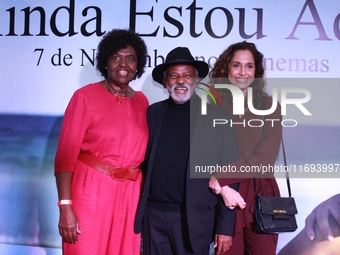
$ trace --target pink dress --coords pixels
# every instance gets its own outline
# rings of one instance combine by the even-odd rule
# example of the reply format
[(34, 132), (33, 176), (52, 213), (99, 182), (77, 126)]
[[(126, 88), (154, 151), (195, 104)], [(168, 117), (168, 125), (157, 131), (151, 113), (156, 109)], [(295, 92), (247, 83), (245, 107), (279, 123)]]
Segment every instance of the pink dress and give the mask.
[(109, 92), (98, 83), (86, 86), (76, 91), (70, 101), (65, 113), (55, 161), (55, 173), (66, 171), (74, 172), (72, 182), (72, 194), (73, 206), (79, 220), (81, 233), (78, 237), (78, 244), (63, 243), (63, 255), (99, 255), (140, 254), (140, 235), (134, 233), (133, 226), (140, 193), (141, 173), (136, 181), (127, 180), (123, 182), (114, 180), (110, 177), (92, 168), (77, 160), (78, 155), (80, 151), (92, 154), (99, 159), (116, 166), (127, 167), (136, 167), (143, 161), (147, 143), (148, 133), (146, 118), (146, 110), (148, 106), (148, 101), (142, 92), (138, 92), (131, 98), (124, 97), (121, 103), (116, 102), (116, 96)]

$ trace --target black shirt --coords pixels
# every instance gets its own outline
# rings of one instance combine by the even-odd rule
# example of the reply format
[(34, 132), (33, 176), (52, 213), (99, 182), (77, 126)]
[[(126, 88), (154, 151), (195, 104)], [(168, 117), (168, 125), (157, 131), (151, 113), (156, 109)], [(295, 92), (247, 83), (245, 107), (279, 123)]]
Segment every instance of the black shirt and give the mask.
[(176, 104), (170, 98), (168, 108), (164, 118), (156, 153), (155, 157), (154, 168), (152, 172), (148, 205), (166, 211), (179, 211), (184, 202), (185, 182), (189, 154), (190, 142), (190, 100), (183, 104)]

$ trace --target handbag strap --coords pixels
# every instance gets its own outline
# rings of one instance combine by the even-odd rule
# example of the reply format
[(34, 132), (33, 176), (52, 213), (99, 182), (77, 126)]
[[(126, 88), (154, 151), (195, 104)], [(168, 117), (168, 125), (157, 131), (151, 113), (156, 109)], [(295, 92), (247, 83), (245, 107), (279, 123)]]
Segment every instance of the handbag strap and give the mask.
[(291, 188), (290, 184), (289, 173), (288, 171), (286, 157), (285, 150), (283, 138), (282, 138), (281, 142), (283, 155), (284, 164), (285, 168), (284, 169), (286, 170), (285, 173), (287, 186), (289, 197), (291, 197)]
[[(282, 151), (283, 153), (284, 167), (285, 165), (284, 169), (288, 171), (285, 171), (285, 174), (287, 186), (289, 197), (291, 197), (291, 188), (290, 183), (288, 170), (287, 166), (287, 162), (286, 157), (284, 145), (283, 138), (281, 140)], [(258, 145), (260, 144), (262, 136), (262, 126), (264, 125), (261, 125), (259, 133), (259, 140)], [(256, 183), (256, 178), (254, 178), (254, 187), (256, 192), (256, 196), (258, 196), (258, 193)], [(261, 120), (263, 121), (264, 117), (265, 116), (261, 116)]]

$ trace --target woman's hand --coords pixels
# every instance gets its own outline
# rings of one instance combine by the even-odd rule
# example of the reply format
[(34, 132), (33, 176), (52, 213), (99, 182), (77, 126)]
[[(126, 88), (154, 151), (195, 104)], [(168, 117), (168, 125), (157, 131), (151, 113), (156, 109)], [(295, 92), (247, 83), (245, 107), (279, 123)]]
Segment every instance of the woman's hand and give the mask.
[(217, 179), (213, 176), (210, 178), (209, 185), (209, 189), (210, 187), (215, 194), (220, 194), (221, 188), (221, 187)]
[[(81, 233), (78, 219), (75, 213), (72, 205), (60, 205), (59, 207), (60, 213), (60, 217), (58, 226), (60, 235), (66, 242), (71, 243), (78, 243), (78, 234)], [(69, 171), (70, 172), (64, 171), (66, 172), (60, 172), (56, 174), (56, 180), (59, 200), (72, 200), (71, 185), (72, 180), (73, 176), (73, 172)]]
[(78, 234), (81, 234), (78, 219), (73, 209), (72, 205), (61, 205), (60, 208), (60, 217), (58, 226), (59, 228), (59, 233), (62, 238), (67, 242), (76, 244), (78, 241)]
[(244, 200), (240, 194), (236, 191), (228, 186), (228, 185), (221, 187), (218, 181), (215, 177), (211, 177), (209, 184), (209, 186), (213, 191), (216, 194), (221, 194), (225, 204), (229, 209), (233, 209), (238, 206), (242, 209), (246, 207), (246, 204)]

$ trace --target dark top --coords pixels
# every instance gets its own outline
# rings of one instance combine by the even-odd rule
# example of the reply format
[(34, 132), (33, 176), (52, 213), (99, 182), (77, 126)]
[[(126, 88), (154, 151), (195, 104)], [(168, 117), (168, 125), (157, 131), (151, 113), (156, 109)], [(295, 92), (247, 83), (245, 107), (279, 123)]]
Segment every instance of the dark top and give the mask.
[(184, 198), (184, 190), (185, 180), (190, 143), (190, 101), (183, 104), (177, 104), (172, 101), (174, 100), (168, 100), (169, 105), (165, 115), (156, 152), (154, 166), (154, 170), (151, 177), (151, 182), (148, 206), (166, 211), (180, 211), (180, 206), (183, 202)]
[[(187, 162), (184, 190), (184, 201), (183, 205), (187, 217), (184, 217), (188, 228), (188, 235), (192, 249), (196, 252), (210, 245), (213, 240), (214, 234), (233, 235), (234, 231), (235, 216), (236, 210), (230, 210), (224, 205), (223, 200), (218, 200), (209, 187), (210, 176), (202, 175), (201, 178), (194, 178), (190, 172), (195, 170), (195, 165), (199, 166), (204, 165), (209, 166), (218, 164), (225, 165), (238, 160), (238, 152), (236, 135), (234, 129), (230, 127), (219, 125), (213, 128), (213, 119), (230, 119), (231, 115), (225, 109), (207, 104), (207, 115), (201, 115), (201, 101), (197, 95), (192, 95), (190, 102), (197, 101), (197, 106), (190, 105), (191, 132), (190, 151), (190, 156)], [(147, 117), (149, 132), (149, 140), (145, 160), (141, 166), (143, 173), (143, 186), (135, 221), (134, 231), (138, 233), (142, 231), (142, 224), (151, 188), (155, 183), (151, 181), (155, 167), (156, 156), (161, 135), (164, 124), (166, 114), (169, 107), (169, 99), (151, 105), (148, 109)], [(216, 213), (215, 208), (219, 201), (220, 206), (220, 210)], [(229, 185), (236, 189), (238, 185)]]
[[(245, 121), (246, 125), (234, 125), (238, 139), (239, 155), (239, 160), (229, 164), (237, 169), (246, 166), (263, 166), (274, 165), (278, 154), (282, 137), (282, 129), (281, 120), (282, 122), (281, 107), (279, 102), (275, 111), (271, 114), (264, 117), (264, 124), (261, 133), (261, 140), (259, 144), (260, 132), (260, 127), (250, 127), (253, 125), (259, 125), (259, 123), (254, 121), (248, 125), (249, 120), (257, 119), (261, 119), (261, 116), (258, 116), (248, 111), (247, 110), (241, 119), (238, 115), (233, 115), (233, 122), (240, 122)], [(268, 173), (265, 175), (260, 172), (258, 173), (244, 173), (244, 177), (239, 173), (235, 176), (232, 174), (223, 174), (219, 176), (219, 182), (221, 186), (228, 185), (232, 183), (239, 183), (239, 192), (247, 204), (243, 210), (237, 210), (236, 219), (235, 233), (241, 231), (243, 227), (253, 221), (255, 191), (253, 178), (257, 178), (257, 188), (260, 195), (269, 196), (280, 196), (279, 189), (273, 173)], [(269, 109), (272, 105), (272, 99), (270, 96), (266, 102), (264, 109)], [(231, 107), (228, 111), (233, 112)], [(274, 119), (275, 121), (270, 121)]]

